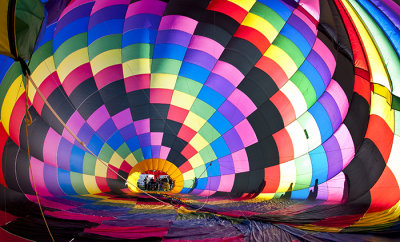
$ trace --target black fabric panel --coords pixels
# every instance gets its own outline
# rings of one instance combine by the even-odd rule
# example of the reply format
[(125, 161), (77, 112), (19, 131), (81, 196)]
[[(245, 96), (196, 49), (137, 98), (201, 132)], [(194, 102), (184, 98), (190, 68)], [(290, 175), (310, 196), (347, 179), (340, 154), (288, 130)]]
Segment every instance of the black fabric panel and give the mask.
[(129, 107), (129, 103), (127, 97), (125, 89), (125, 85), (123, 80), (118, 80), (102, 88), (99, 92), (108, 111), (110, 116), (113, 116), (118, 113), (128, 108)]
[(29, 162), (27, 154), (24, 150), (20, 150), (18, 153), (16, 160), (16, 179), (18, 180), (18, 184), (21, 190), (26, 194), (35, 194), (35, 192), (32, 187), (29, 174)]
[(227, 45), (232, 36), (232, 35), (220, 27), (213, 24), (199, 22), (195, 30), (194, 35), (197, 35), (206, 37), (214, 40), (223, 46)]
[[(69, 101), (67, 96), (64, 91), (57, 87), (49, 96), (47, 100), (55, 111), (65, 123), (66, 123), (72, 114), (74, 113), (75, 109)], [(54, 130), (60, 134), (62, 133), (64, 128), (47, 106), (48, 105), (44, 105), (41, 114), (42, 119), (46, 121)]]
[(258, 194), (262, 191), (265, 186), (264, 173), (264, 169), (258, 169), (260, 170), (256, 170), (250, 171), (249, 178), (249, 185), (247, 193)]
[(182, 123), (179, 123), (175, 121), (166, 119), (168, 120), (165, 121), (165, 130), (164, 130), (166, 134), (170, 134), (175, 136), (179, 133), (181, 126), (182, 128)]
[(363, 97), (356, 93), (354, 93), (353, 96), (352, 101), (350, 105), (348, 113), (343, 123), (347, 126), (350, 133), (355, 146), (356, 150), (357, 151), (363, 140), (368, 127), (369, 119), (369, 105), (367, 101)]
[(272, 136), (270, 136), (250, 146), (245, 148), (249, 161), (250, 169), (251, 171), (261, 169), (279, 164), (279, 153), (275, 141)]
[(249, 178), (250, 172), (244, 172), (242, 173), (236, 173), (235, 176), (234, 184), (230, 193), (231, 196), (234, 197), (240, 197), (245, 193), (248, 188), (249, 184)]
[(139, 90), (127, 93), (128, 101), (130, 105), (130, 106), (135, 107), (143, 105), (149, 103), (150, 91), (150, 89), (142, 89), (144, 90)]
[(150, 104), (146, 104), (136, 107), (130, 107), (130, 109), (132, 116), (133, 121), (142, 120), (148, 118), (149, 118), (150, 114), (149, 112)]
[(279, 90), (272, 78), (263, 71), (258, 68), (254, 67), (245, 77), (243, 81), (238, 85), (238, 89), (245, 93), (253, 102), (258, 108), (261, 104), (265, 102)]
[(230, 17), (226, 15), (219, 12), (211, 11), (207, 11), (205, 15), (204, 14), (203, 22), (215, 25), (221, 28), (232, 36), (236, 31), (240, 25), (237, 21)]
[(105, 104), (106, 109), (107, 109), (109, 114), (111, 117), (115, 115), (128, 108), (129, 108), (129, 104), (126, 95), (122, 95), (118, 96), (112, 100), (106, 103)]
[(106, 179), (107, 183), (108, 186), (113, 193), (114, 194), (125, 194), (120, 190), (126, 188), (125, 183), (125, 181), (119, 177), (116, 179), (112, 179), (108, 178)]
[(168, 147), (173, 147), (174, 144), (177, 137), (178, 136), (169, 133), (165, 133), (163, 134), (162, 145)]
[(94, 93), (89, 97), (79, 106), (78, 111), (85, 120), (87, 120), (93, 113), (94, 112), (104, 104), (100, 94), (97, 92), (95, 93)]
[(239, 52), (229, 49), (225, 49), (223, 53), (221, 55), (220, 60), (231, 64), (237, 68), (243, 75), (246, 75), (254, 65), (249, 59), (245, 58), (243, 54)]
[[(41, 117), (37, 114), (36, 110), (35, 110), (32, 105), (29, 109), (33, 122), (28, 128), (29, 146), (31, 155), (42, 161), (43, 161), (43, 145), (49, 128), (48, 124), (43, 121)], [(25, 124), (24, 120), (21, 124), (19, 137), (20, 143), (20, 147), (27, 150)]]
[(37, 204), (33, 203), (26, 198), (25, 194), (13, 190), (0, 185), (0, 210), (4, 211), (18, 217), (22, 216), (26, 216), (27, 212), (31, 213), (35, 213), (39, 214), (40, 212), (38, 207)]
[(164, 16), (169, 15), (175, 15), (186, 16), (193, 19), (197, 21), (199, 21), (202, 19), (210, 0), (170, 0), (164, 12)]
[(171, 105), (167, 104), (151, 104), (149, 108), (150, 116), (151, 119), (166, 119), (168, 115), (169, 107)]
[(278, 110), (273, 103), (269, 100), (267, 100), (255, 111), (247, 118), (255, 132), (258, 139), (260, 140), (271, 135), (276, 132), (284, 128), (283, 120)]
[(163, 132), (165, 127), (165, 120), (161, 119), (150, 119), (150, 132)]
[(379, 150), (373, 142), (369, 139), (365, 139), (353, 160), (343, 171), (346, 175), (349, 187), (348, 201), (353, 201), (367, 193), (377, 181), (380, 177), (383, 171), (386, 166), (386, 164)]
[(167, 160), (174, 164), (175, 166), (179, 167), (184, 163), (187, 161), (185, 157), (181, 154), (175, 150), (171, 149), (167, 158)]
[(16, 159), (19, 151), (19, 147), (9, 138), (6, 142), (4, 146), (3, 156), (2, 158), (3, 162), (2, 165), (3, 175), (6, 183), (9, 189), (11, 189), (15, 191), (22, 192), (19, 187), (15, 172), (16, 172)]
[(322, 0), (320, 3), (320, 19), (318, 27), (319, 32), (318, 35), (319, 38), (321, 32), (328, 36), (335, 44), (335, 49), (339, 50), (342, 54), (352, 62), (354, 62), (353, 57), (351, 45), (348, 37), (347, 32), (342, 20), (341, 16), (336, 7), (333, 1), (326, 0)]
[(180, 152), (186, 147), (188, 143), (185, 141), (178, 137), (177, 136), (171, 148), (172, 149), (176, 150), (176, 151)]
[(232, 50), (239, 53), (243, 55), (243, 57), (247, 59), (251, 64), (252, 62), (252, 67), (255, 65), (262, 56), (262, 54), (258, 48), (250, 42), (244, 39), (240, 38), (233, 37), (230, 41), (226, 47), (226, 49)]
[(85, 100), (87, 98), (97, 91), (97, 87), (93, 77), (90, 78), (84, 81), (73, 90), (69, 96), (70, 101), (72, 102), (75, 107), (79, 107)]

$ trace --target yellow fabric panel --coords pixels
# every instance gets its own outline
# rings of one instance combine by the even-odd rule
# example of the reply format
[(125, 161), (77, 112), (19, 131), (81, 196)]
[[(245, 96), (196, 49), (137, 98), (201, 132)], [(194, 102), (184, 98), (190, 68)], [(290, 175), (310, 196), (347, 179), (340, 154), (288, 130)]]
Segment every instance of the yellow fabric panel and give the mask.
[(274, 198), (275, 194), (276, 193), (261, 193), (255, 198), (259, 198), (263, 200), (270, 200)]
[(303, 226), (297, 226), (295, 227), (301, 229), (305, 230), (309, 230), (323, 232), (330, 232), (335, 233), (339, 232), (344, 228), (330, 227), (321, 226), (313, 225), (307, 225)]
[[(9, 128), (11, 115), (16, 102), (25, 91), (25, 90), (22, 79), (22, 75), (21, 74), (18, 78), (14, 80), (7, 92), (4, 99), (3, 104), (1, 108), (1, 121), (3, 124), (4, 128), (8, 135), (10, 135)], [(23, 110), (18, 110), (21, 111), (25, 111)]]
[(96, 179), (95, 176), (94, 176), (83, 174), (83, 180), (85, 187), (88, 191), (89, 193), (93, 194), (100, 193), (102, 192), (97, 185)]
[(197, 150), (198, 151), (202, 150), (202, 149), (208, 145), (208, 143), (198, 132), (192, 139), (189, 143), (189, 144), (193, 146), (193, 148)]
[(129, 175), (127, 181), (127, 185), (130, 191), (135, 192), (140, 192), (140, 191), (137, 187), (137, 183), (140, 177), (141, 173), (142, 172), (134, 172), (130, 174)]
[(242, 25), (250, 27), (254, 29), (255, 29), (261, 33), (268, 39), (271, 44), (276, 37), (277, 37), (278, 33), (278, 32), (268, 21), (261, 17), (252, 13), (248, 13), (242, 23)]
[(175, 193), (179, 193), (182, 189), (184, 184), (184, 180), (182, 174), (180, 174), (174, 181), (174, 186), (171, 191), (171, 192)]
[(122, 60), (121, 61), (122, 56), (121, 49), (113, 49), (104, 52), (100, 54), (95, 57), (90, 61), (93, 74), (94, 75), (106, 68), (111, 66), (121, 64)]
[(234, 3), (247, 11), (249, 11), (256, 1), (254, 0), (227, 0), (230, 2)]
[(123, 74), (125, 78), (128, 77), (143, 74), (147, 74), (151, 73), (151, 66), (152, 60), (147, 58), (142, 58), (138, 59), (133, 59), (123, 63)]
[(366, 213), (362, 218), (355, 223), (349, 226), (350, 227), (360, 227), (379, 226), (380, 224), (393, 223), (397, 222), (400, 215), (400, 202), (399, 200), (394, 206), (389, 209), (379, 212), (370, 213)]
[(138, 163), (136, 159), (131, 152), (125, 159), (126, 162), (133, 166), (134, 166)]
[(394, 131), (394, 121), (395, 123), (394, 116), (394, 111), (388, 103), (387, 104), (386, 98), (374, 93), (372, 93), (371, 96), (371, 104), (370, 115), (374, 114), (379, 116), (383, 119), (384, 119), (392, 131), (393, 133)]
[(390, 91), (391, 90), (389, 90), (385, 87), (378, 84), (374, 84), (374, 93), (375, 93), (384, 97), (391, 106), (392, 104), (392, 95)]
[(294, 160), (293, 160), (280, 164), (280, 182), (277, 192), (287, 192), (291, 184), (292, 184), (292, 189), (294, 188), (296, 180), (296, 168)]
[(189, 110), (191, 110), (190, 109), (196, 98), (196, 97), (190, 95), (180, 91), (174, 90), (173, 95), (171, 100), (171, 104), (184, 109)]
[[(32, 79), (38, 88), (43, 82), (43, 81), (55, 71), (57, 70), (55, 68), (53, 56), (49, 56), (46, 60), (42, 61), (32, 73), (31, 76)], [(33, 101), (36, 90), (31, 86), (30, 86), (28, 91), (28, 95), (30, 100)], [(59, 81), (53, 80), (57, 83)]]
[(183, 179), (186, 180), (193, 180), (195, 179), (195, 175), (194, 170), (190, 170), (182, 174), (183, 175)]
[(389, 79), (385, 67), (374, 43), (370, 36), (369, 32), (365, 27), (358, 15), (354, 10), (349, 4), (348, 1), (343, 1), (344, 5), (349, 12), (350, 15), (353, 20), (358, 33), (360, 34), (360, 39), (363, 43), (368, 60), (371, 73), (371, 81), (374, 83), (378, 83), (386, 87), (391, 90)]
[(204, 165), (204, 162), (200, 154), (198, 153), (197, 152), (194, 156), (189, 159), (189, 161), (192, 167), (195, 168), (200, 167), (198, 166)]
[(99, 177), (103, 177), (103, 178), (107, 177), (107, 171), (108, 169), (106, 165), (105, 167), (105, 165), (100, 162), (102, 161), (97, 160), (95, 168), (95, 176)]
[(151, 159), (151, 166), (153, 170), (160, 170), (159, 163), (158, 159)]
[(281, 68), (286, 74), (289, 78), (296, 72), (297, 68), (296, 64), (295, 63), (287, 53), (280, 48), (274, 45), (271, 45), (267, 50), (264, 56), (268, 57), (278, 64), (280, 66), (285, 68)]
[[(114, 152), (114, 153), (110, 159), (109, 164), (114, 166), (118, 168), (121, 166), (124, 160), (117, 152)], [(106, 160), (105, 162), (107, 162)]]
[(150, 84), (150, 88), (155, 88), (168, 89), (173, 90), (175, 86), (177, 77), (178, 76), (173, 74), (157, 73), (152, 73), (151, 76)]
[(189, 112), (183, 124), (187, 126), (197, 132), (201, 129), (201, 128), (206, 122), (207, 121), (196, 114), (190, 111)]
[(80, 66), (88, 62), (89, 62), (88, 52), (87, 47), (80, 49), (72, 53), (63, 60), (58, 67), (57, 70), (59, 76), (61, 84), (67, 76), (69, 74), (75, 69)]
[(8, 24), (7, 17), (8, 19), (8, 9), (9, 1), (7, 0), (1, 0), (0, 3), (0, 24), (1, 28), (0, 35), (0, 54), (8, 56), (11, 56), (11, 52), (9, 47), (8, 30), (7, 26)]

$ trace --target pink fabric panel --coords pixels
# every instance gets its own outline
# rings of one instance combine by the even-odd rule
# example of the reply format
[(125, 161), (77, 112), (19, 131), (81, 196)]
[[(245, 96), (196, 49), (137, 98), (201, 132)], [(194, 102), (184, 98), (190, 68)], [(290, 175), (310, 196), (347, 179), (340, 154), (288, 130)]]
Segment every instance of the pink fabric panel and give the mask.
[(121, 129), (126, 126), (132, 123), (133, 123), (132, 117), (131, 114), (129, 107), (128, 109), (124, 110), (117, 114), (112, 117), (113, 120), (115, 125), (116, 125), (117, 129)]
[(327, 182), (326, 181), (328, 188), (328, 201), (337, 202), (338, 202), (342, 201), (344, 188), (345, 179), (346, 179), (344, 174), (342, 173), (344, 172), (341, 172)]
[(94, 131), (97, 131), (110, 117), (105, 105), (104, 105), (99, 108), (88, 118), (87, 122)]
[(137, 136), (138, 135), (145, 134), (150, 132), (150, 119), (142, 119), (144, 120), (135, 121), (134, 124)]
[(257, 142), (258, 141), (255, 133), (247, 119), (242, 120), (236, 127), (235, 125), (235, 129), (241, 138), (242, 142), (245, 147), (247, 147)]
[(250, 99), (250, 98), (246, 96), (243, 92), (238, 89), (235, 89), (229, 97), (228, 100), (239, 109), (244, 116), (247, 117), (257, 109), (257, 108), (254, 104)]
[(43, 161), (47, 164), (57, 167), (57, 154), (58, 148), (61, 138), (61, 136), (51, 128), (50, 128), (46, 136), (43, 147)]
[(161, 21), (159, 28), (159, 32), (161, 30), (166, 30), (171, 29), (180, 30), (186, 32), (190, 34), (193, 34), (198, 22), (190, 18), (184, 16), (172, 15), (167, 15), (169, 16), (164, 16)]
[(76, 220), (82, 220), (97, 223), (101, 223), (102, 221), (109, 220), (113, 220), (116, 218), (112, 217), (107, 217), (91, 215), (80, 214), (67, 211), (50, 211), (46, 210), (44, 213), (53, 217), (71, 220), (71, 219)]
[(138, 75), (127, 77), (124, 80), (125, 85), (127, 93), (138, 90), (146, 89), (150, 88), (150, 74), (141, 74), (143, 75)]
[[(76, 136), (83, 125), (84, 125), (85, 121), (81, 116), (78, 111), (75, 111), (66, 124), (67, 128), (68, 127)], [(75, 141), (75, 140), (71, 134), (65, 129), (64, 128), (62, 136), (67, 140), (72, 143), (76, 142)]]
[(350, 163), (350, 162), (354, 157), (355, 153), (355, 149), (351, 134), (350, 133), (345, 124), (342, 124), (339, 128), (335, 133), (334, 135), (341, 149), (343, 164), (342, 170), (343, 169)]
[(332, 77), (336, 67), (336, 62), (335, 58), (329, 49), (321, 40), (317, 38), (314, 44), (313, 48), (314, 52), (315, 50), (325, 62), (329, 69)]
[(45, 183), (44, 178), (43, 172), (44, 168), (44, 163), (35, 158), (36, 157), (31, 157), (31, 165), (33, 177), (33, 180), (30, 172), (29, 175), (30, 179), (33, 189), (33, 183), (35, 183), (37, 194), (43, 196), (54, 196), (48, 190)]
[(63, 81), (62, 85), (67, 95), (69, 96), (76, 87), (86, 80), (93, 76), (91, 68), (90, 63), (86, 63), (78, 67), (73, 70), (67, 75)]
[(154, 14), (160, 16), (162, 16), (165, 9), (166, 3), (158, 0), (148, 0), (144, 1), (140, 1), (132, 3), (129, 7), (126, 15), (126, 19), (134, 15), (139, 14)]
[(301, 0), (299, 3), (304, 9), (318, 21), (319, 21), (320, 17), (320, 5), (319, 0)]
[(169, 154), (171, 148), (163, 146), (161, 146), (160, 153), (160, 157), (161, 159), (165, 159), (166, 160)]
[(234, 163), (235, 173), (245, 172), (249, 171), (249, 164), (247, 154), (245, 150), (246, 149), (243, 149), (231, 154), (233, 155), (232, 156), (233, 162)]
[(207, 197), (212, 195), (217, 192), (215, 191), (207, 190), (203, 190), (201, 193), (197, 194), (198, 196)]
[(227, 192), (231, 192), (231, 191), (233, 187), (235, 176), (235, 174), (231, 174), (227, 175), (221, 175), (221, 179), (220, 184), (218, 188), (218, 191)]
[(214, 73), (219, 75), (223, 77), (233, 84), (236, 88), (242, 80), (243, 80), (244, 76), (237, 68), (230, 64), (226, 62), (222, 61), (217, 61), (217, 62), (212, 71)]
[(102, 70), (95, 75), (95, 80), (98, 90), (99, 90), (105, 86), (115, 81), (120, 80), (124, 78), (123, 75), (122, 65), (121, 64), (117, 64), (117, 65), (110, 66)]
[(302, 21), (308, 25), (315, 35), (317, 35), (318, 32), (316, 27), (309, 18), (305, 16), (302, 12), (297, 9), (296, 8), (293, 12), (293, 14), (300, 18)]
[(130, 2), (130, 0), (111, 0), (113, 1), (107, 0), (97, 0), (92, 9), (91, 15), (99, 10), (100, 10), (107, 7), (114, 5), (121, 5), (119, 4), (128, 5)]
[(151, 139), (151, 145), (159, 145), (161, 146), (163, 135), (163, 133), (161, 132), (152, 132), (150, 133)]
[(327, 91), (334, 99), (340, 111), (342, 119), (342, 121), (344, 120), (347, 114), (349, 107), (349, 105), (347, 97), (340, 85), (333, 79), (332, 79), (328, 87), (327, 86)]
[(215, 58), (218, 59), (222, 53), (224, 49), (224, 47), (217, 42), (213, 40), (206, 37), (195, 35), (194, 35), (191, 40), (189, 45), (188, 48), (199, 50), (209, 54)]

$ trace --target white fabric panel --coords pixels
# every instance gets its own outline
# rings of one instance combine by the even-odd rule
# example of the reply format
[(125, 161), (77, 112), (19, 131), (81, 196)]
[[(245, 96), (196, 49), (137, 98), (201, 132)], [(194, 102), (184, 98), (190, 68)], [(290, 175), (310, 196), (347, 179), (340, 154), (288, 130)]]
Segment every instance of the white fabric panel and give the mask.
[(292, 105), (295, 111), (296, 117), (297, 118), (301, 115), (307, 111), (307, 105), (305, 99), (303, 95), (296, 85), (290, 80), (281, 88), (281, 92), (288, 98)]
[(297, 120), (293, 122), (285, 128), (287, 131), (292, 141), (294, 152), (294, 156), (295, 158), (305, 154), (308, 152), (308, 142), (303, 128)]
[(314, 149), (320, 145), (321, 143), (321, 137), (320, 133), (319, 128), (313, 116), (308, 112), (307, 112), (301, 116), (298, 120), (298, 121), (303, 128), (304, 131), (304, 129), (306, 130), (309, 137), (307, 141), (308, 145), (308, 151), (310, 151)]

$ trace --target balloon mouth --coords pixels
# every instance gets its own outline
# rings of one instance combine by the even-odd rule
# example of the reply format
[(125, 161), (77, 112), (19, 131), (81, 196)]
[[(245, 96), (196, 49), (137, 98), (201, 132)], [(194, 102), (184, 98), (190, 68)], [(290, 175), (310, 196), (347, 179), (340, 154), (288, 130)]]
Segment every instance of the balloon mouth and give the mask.
[(135, 165), (131, 170), (128, 177), (127, 181), (127, 185), (130, 191), (134, 193), (140, 193), (143, 191), (138, 188), (138, 182), (140, 175), (145, 173), (145, 172), (150, 170), (159, 171), (164, 173), (169, 176), (169, 177), (173, 182), (173, 187), (167, 192), (172, 193), (178, 193), (182, 190), (184, 183), (183, 176), (181, 172), (178, 167), (177, 167), (172, 163), (166, 160), (157, 158), (150, 158), (152, 159), (147, 159), (140, 162)]

